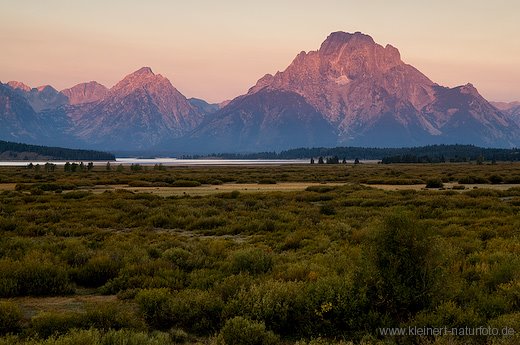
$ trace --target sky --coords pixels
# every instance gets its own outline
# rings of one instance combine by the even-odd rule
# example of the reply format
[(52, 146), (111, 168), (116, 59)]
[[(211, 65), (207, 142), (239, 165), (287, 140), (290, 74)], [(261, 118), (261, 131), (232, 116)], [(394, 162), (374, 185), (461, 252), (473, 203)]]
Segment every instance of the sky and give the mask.
[(472, 82), (487, 100), (504, 101), (520, 100), (520, 2), (516, 0), (449, 0), (425, 1), (419, 0), (367, 1), (333, 0), (267, 0), (251, 2), (240, 0), (147, 0), (0, 0), (0, 81), (18, 80), (34, 87), (48, 83), (59, 90), (93, 79), (110, 88), (126, 75), (144, 66), (168, 78), (184, 96), (201, 98), (211, 102), (220, 102), (243, 94), (265, 74), (284, 70), (300, 51), (317, 50), (331, 31), (365, 32), (381, 45), (391, 44), (399, 49), (403, 61), (414, 66), (438, 84), (452, 87)]

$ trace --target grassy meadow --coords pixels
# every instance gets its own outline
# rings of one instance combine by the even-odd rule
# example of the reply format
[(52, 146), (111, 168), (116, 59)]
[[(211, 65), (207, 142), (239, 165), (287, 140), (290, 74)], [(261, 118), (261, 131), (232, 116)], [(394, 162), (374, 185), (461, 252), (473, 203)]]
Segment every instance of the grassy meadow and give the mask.
[[(367, 164), (193, 167), (99, 166), (65, 172), (63, 167), (0, 168), (0, 345), (37, 344), (231, 344), (314, 344), (490, 344), (520, 344), (520, 163), (479, 164), (449, 163), (444, 164)], [(382, 328), (484, 328), (508, 330), (508, 335), (381, 335)]]

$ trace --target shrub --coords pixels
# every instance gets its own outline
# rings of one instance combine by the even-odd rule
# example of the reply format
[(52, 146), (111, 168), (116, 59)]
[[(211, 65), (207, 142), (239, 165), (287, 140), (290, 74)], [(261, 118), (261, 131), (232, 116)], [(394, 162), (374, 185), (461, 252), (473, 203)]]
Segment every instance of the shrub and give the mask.
[(144, 260), (141, 262), (127, 265), (121, 269), (117, 277), (107, 282), (102, 288), (102, 292), (106, 294), (114, 294), (127, 289), (150, 288), (162, 288), (179, 289), (185, 286), (185, 273), (179, 269), (175, 267), (170, 263), (163, 259), (157, 259), (155, 260)]
[(160, 289), (149, 289), (143, 290), (137, 294), (136, 299), (144, 318), (148, 324), (157, 329), (166, 329), (171, 328), (174, 322), (174, 316), (172, 310), (172, 296), (168, 289), (162, 288)]
[(235, 190), (229, 193), (231, 199), (235, 199), (239, 197), (240, 193), (239, 191)]
[(266, 330), (264, 322), (253, 321), (249, 319), (241, 317), (236, 317), (226, 321), (225, 325), (220, 332), (217, 339), (217, 344), (222, 345), (262, 345), (279, 344), (278, 337), (271, 331)]
[(278, 182), (274, 179), (264, 178), (265, 179), (260, 179), (258, 182), (258, 184), (275, 184)]
[(134, 180), (136, 181), (129, 181), (128, 184), (131, 187), (150, 187), (155, 185), (152, 182), (139, 180)]
[(236, 274), (243, 272), (247, 272), (253, 274), (261, 274), (270, 271), (273, 265), (272, 258), (269, 254), (260, 249), (247, 249), (245, 250), (241, 250), (234, 253), (231, 258), (231, 271)]
[(130, 330), (123, 329), (118, 331), (113, 330), (106, 333), (102, 338), (101, 344), (106, 345), (120, 345), (169, 345), (173, 343), (168, 333), (160, 332), (155, 332), (150, 334), (142, 332), (137, 332)]
[(239, 292), (244, 289), (248, 289), (253, 283), (253, 279), (250, 275), (246, 274), (240, 274), (238, 275), (232, 275), (225, 278), (221, 281), (216, 284), (214, 289), (221, 297), (225, 301), (231, 300), (236, 297)]
[(437, 179), (431, 179), (427, 180), (426, 184), (426, 188), (443, 188), (443, 186), (444, 186), (442, 181), (443, 180), (435, 178)]
[(66, 312), (68, 313), (58, 313), (42, 312), (31, 319), (30, 326), (30, 333), (45, 338), (49, 337), (53, 335), (66, 334), (70, 330), (74, 328), (84, 328), (84, 319), (76, 313)]
[(118, 260), (107, 255), (99, 255), (92, 258), (84, 265), (77, 270), (75, 276), (75, 281), (82, 286), (91, 287), (98, 287), (103, 285), (111, 279), (115, 278), (118, 274), (121, 265)]
[(492, 175), (487, 179), (493, 184), (499, 184), (503, 182), (503, 177), (499, 175)]
[(10, 302), (0, 302), (0, 335), (4, 335), (8, 333), (17, 333), (20, 329), (23, 316), (21, 311), (18, 305), (14, 303)]
[(176, 328), (172, 328), (168, 333), (172, 341), (177, 344), (183, 344), (189, 341), (190, 337), (188, 333), (181, 329)]
[(256, 285), (252, 285), (249, 290), (242, 290), (234, 300), (229, 303), (227, 311), (227, 315), (241, 316), (265, 322), (266, 326), (279, 334), (288, 335), (292, 335), (306, 333), (310, 325), (311, 318), (308, 314), (314, 312), (310, 307), (310, 302), (308, 296), (305, 291), (305, 283), (297, 282), (282, 282), (270, 280)]
[(190, 271), (196, 267), (196, 264), (194, 263), (192, 258), (193, 254), (182, 248), (177, 247), (171, 248), (163, 252), (162, 257), (167, 260), (173, 263), (183, 270)]
[(476, 176), (470, 175), (471, 176), (466, 176), (458, 179), (458, 182), (461, 184), (485, 184), (489, 182), (487, 179), (480, 176)]
[(320, 206), (320, 213), (324, 215), (334, 215), (336, 214), (336, 210), (335, 209), (332, 205), (328, 204), (327, 204)]
[(132, 308), (128, 308), (128, 306), (117, 302), (110, 302), (108, 303), (96, 303), (88, 305), (86, 313), (77, 317), (84, 319), (83, 325), (85, 328), (89, 328), (93, 327), (99, 329), (107, 331), (110, 329), (132, 329), (141, 330), (146, 328), (146, 326), (141, 318), (138, 317)]
[(171, 294), (167, 289), (150, 289), (141, 291), (136, 297), (136, 300), (139, 305), (145, 319), (151, 326), (160, 329), (167, 329), (173, 327), (181, 327), (199, 334), (207, 334), (218, 329), (220, 325), (221, 315), (223, 307), (223, 302), (219, 297), (202, 290), (184, 290), (176, 294)]
[(152, 226), (158, 228), (169, 228), (174, 227), (174, 225), (170, 218), (166, 215), (162, 214), (155, 214), (149, 218), (149, 220)]
[(92, 195), (92, 193), (87, 191), (71, 191), (73, 192), (64, 193), (63, 196), (64, 199), (82, 199), (88, 196)]
[(336, 189), (336, 187), (330, 186), (321, 186), (317, 185), (319, 186), (308, 186), (305, 190), (305, 191), (321, 193), (324, 193), (332, 191)]
[(197, 187), (201, 185), (201, 183), (197, 181), (187, 180), (178, 180), (172, 183), (173, 188), (174, 187)]
[(0, 297), (8, 297), (32, 295), (40, 296), (47, 295), (59, 295), (73, 293), (73, 288), (70, 283), (67, 271), (64, 267), (53, 263), (37, 256), (32, 257), (25, 257), (22, 261), (0, 260)]
[(14, 218), (8, 217), (10, 218), (5, 218), (1, 216), (0, 217), (0, 231), (14, 231), (17, 229), (18, 225), (18, 224)]
[(106, 333), (96, 329), (90, 329), (86, 330), (78, 329), (74, 329), (62, 335), (57, 334), (46, 339), (32, 338), (12, 337), (0, 338), (0, 345), (117, 345), (172, 345), (177, 343), (172, 339), (168, 333), (160, 332), (149, 333), (130, 330), (110, 330)]
[(217, 331), (220, 327), (223, 307), (223, 303), (219, 296), (213, 294), (207, 291), (195, 289), (187, 289), (181, 291), (173, 296), (170, 306), (173, 320), (173, 326), (180, 327), (188, 330), (197, 334), (209, 334)]
[(375, 235), (372, 257), (379, 274), (379, 280), (376, 284), (380, 290), (378, 293), (381, 297), (384, 310), (396, 318), (405, 317), (404, 312), (413, 313), (430, 304), (428, 298), (431, 286), (431, 274), (428, 270), (428, 258), (430, 246), (426, 231), (414, 221), (413, 213), (395, 213), (385, 218), (382, 228)]
[(236, 199), (240, 196), (240, 192), (236, 190), (233, 191), (228, 193), (220, 193), (216, 195), (218, 197), (224, 199)]
[(146, 326), (143, 321), (138, 318), (132, 310), (116, 303), (95, 303), (87, 306), (87, 310), (85, 313), (71, 312), (61, 312), (57, 313), (43, 312), (32, 318), (30, 324), (29, 333), (45, 338), (56, 335), (65, 334), (73, 329), (87, 329), (94, 328), (106, 331), (113, 329), (144, 329)]
[(422, 312), (417, 315), (412, 322), (415, 325), (421, 326), (457, 328), (470, 327), (478, 327), (483, 321), (479, 315), (471, 308), (462, 308), (452, 301), (442, 303), (434, 309), (436, 310), (428, 312)]

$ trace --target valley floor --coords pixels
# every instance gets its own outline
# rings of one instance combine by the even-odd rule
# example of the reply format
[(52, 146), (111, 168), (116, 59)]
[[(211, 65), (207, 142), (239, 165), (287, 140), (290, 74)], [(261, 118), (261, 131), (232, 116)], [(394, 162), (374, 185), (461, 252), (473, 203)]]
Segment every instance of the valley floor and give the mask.
[[(460, 344), (518, 344), (520, 328), (520, 163), (467, 164), (331, 165), (256, 167), (128, 167), (108, 169), (98, 166), (91, 171), (63, 172), (63, 167), (48, 171), (17, 167), (0, 167), (0, 344), (172, 344), (176, 343), (231, 344)], [(380, 330), (398, 328), (455, 328), (513, 330), (506, 335), (452, 336), (382, 335)]]

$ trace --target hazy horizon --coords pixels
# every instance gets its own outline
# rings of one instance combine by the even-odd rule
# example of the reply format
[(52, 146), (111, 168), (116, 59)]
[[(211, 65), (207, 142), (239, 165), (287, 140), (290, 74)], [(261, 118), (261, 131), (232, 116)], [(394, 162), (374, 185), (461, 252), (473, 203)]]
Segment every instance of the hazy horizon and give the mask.
[(33, 87), (48, 83), (59, 90), (94, 79), (109, 88), (125, 76), (143, 66), (150, 66), (155, 73), (164, 75), (187, 97), (201, 98), (210, 102), (220, 102), (243, 94), (265, 74), (284, 70), (300, 51), (317, 50), (325, 38), (333, 31), (362, 32), (371, 36), (381, 45), (391, 44), (399, 49), (403, 61), (417, 68), (435, 82), (451, 87), (472, 82), (488, 101), (520, 101), (520, 26), (517, 21), (520, 5), (514, 1), (440, 1), (426, 5), (411, 1), (356, 3), (352, 1), (323, 0), (319, 4), (309, 1), (280, 1), (268, 0), (254, 5), (233, 0), (217, 2), (197, 1), (181, 4), (158, 0), (144, 3), (118, 0), (107, 3), (97, 0), (72, 2), (56, 0), (15, 2), (0, 0), (0, 42), (3, 52), (0, 58), (0, 80), (4, 83), (11, 80), (21, 81)]

